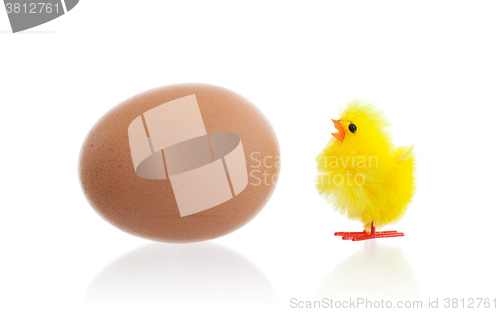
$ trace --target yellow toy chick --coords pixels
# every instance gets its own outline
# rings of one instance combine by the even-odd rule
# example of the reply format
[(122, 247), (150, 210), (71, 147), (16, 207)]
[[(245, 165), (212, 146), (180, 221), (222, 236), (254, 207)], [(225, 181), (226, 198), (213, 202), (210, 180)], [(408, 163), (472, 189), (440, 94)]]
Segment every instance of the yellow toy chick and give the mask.
[(339, 120), (332, 120), (337, 130), (322, 152), (317, 157), (317, 163), (318, 175), (316, 179), (316, 187), (320, 195), (335, 207), (342, 214), (347, 214), (348, 219), (363, 221), (364, 232), (336, 232), (335, 236), (341, 236), (345, 239), (356, 241), (382, 237), (405, 236), (397, 231), (388, 231), (376, 232), (374, 228), (379, 228), (389, 223), (395, 223), (403, 216), (412, 198), (416, 188), (414, 175), (415, 159), (413, 152), (413, 147), (395, 147), (392, 143), (392, 139), (386, 129), (390, 124), (381, 111), (376, 109), (374, 105), (355, 100), (350, 102), (342, 112)]

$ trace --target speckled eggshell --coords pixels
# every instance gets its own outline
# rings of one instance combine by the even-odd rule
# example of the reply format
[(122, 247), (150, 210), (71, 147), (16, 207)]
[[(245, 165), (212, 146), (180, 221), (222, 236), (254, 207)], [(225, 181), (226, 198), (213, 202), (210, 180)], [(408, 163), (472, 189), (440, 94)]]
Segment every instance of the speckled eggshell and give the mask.
[[(124, 101), (107, 112), (93, 127), (85, 139), (81, 150), (79, 162), (79, 177), (84, 194), (95, 211), (110, 223), (128, 233), (152, 240), (179, 243), (202, 241), (219, 237), (238, 229), (257, 215), (268, 201), (274, 190), (279, 172), (279, 162), (280, 152), (277, 138), (271, 124), (258, 108), (239, 94), (220, 87), (202, 84), (177, 84), (158, 88), (144, 92)], [(181, 165), (171, 165), (167, 157), (176, 157), (176, 144), (181, 144), (186, 130), (195, 147), (203, 131), (203, 125), (209, 140), (211, 161), (186, 169), (181, 166), (190, 166), (191, 158), (201, 159), (206, 151), (200, 152), (183, 148), (181, 152), (188, 156), (176, 161)], [(228, 157), (226, 149), (217, 160), (215, 141), (218, 132), (235, 138), (239, 136), (241, 144)], [(157, 162), (144, 170), (137, 166), (143, 152), (155, 155), (155, 149), (172, 145), (175, 149), (156, 151)], [(199, 115), (186, 119), (179, 111), (187, 110), (188, 105), (196, 111), (197, 102), (202, 120), (200, 127)], [(186, 179), (194, 179), (198, 191), (193, 191)], [(206, 208), (205, 196), (208, 201), (218, 203), (210, 208)], [(203, 176), (195, 176), (200, 172), (214, 172)], [(144, 125), (147, 138), (141, 133)], [(207, 170), (195, 171), (204, 165)], [(178, 122), (181, 130), (173, 129)], [(151, 150), (141, 147), (148, 143)], [(152, 176), (166, 176), (160, 180)], [(230, 189), (228, 194), (225, 178)], [(191, 101), (184, 106), (184, 100)], [(132, 130), (131, 124), (138, 126)]]

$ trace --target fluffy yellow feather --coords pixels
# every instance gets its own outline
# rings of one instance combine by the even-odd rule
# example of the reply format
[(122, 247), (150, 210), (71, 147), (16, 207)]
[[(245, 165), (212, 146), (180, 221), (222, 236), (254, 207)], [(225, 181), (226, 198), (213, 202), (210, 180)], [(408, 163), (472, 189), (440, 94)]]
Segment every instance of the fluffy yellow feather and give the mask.
[(414, 175), (415, 159), (413, 152), (413, 147), (394, 147), (389, 133), (386, 129), (390, 124), (381, 111), (372, 104), (355, 100), (350, 102), (340, 114), (341, 118), (333, 121), (338, 131), (316, 158), (317, 162), (318, 175), (316, 179), (316, 187), (320, 195), (330, 203), (342, 214), (346, 214), (348, 218), (361, 221), (365, 227), (365, 232), (370, 233), (372, 221), (375, 228), (379, 228), (389, 223), (395, 223), (403, 216), (412, 198), (416, 188)]

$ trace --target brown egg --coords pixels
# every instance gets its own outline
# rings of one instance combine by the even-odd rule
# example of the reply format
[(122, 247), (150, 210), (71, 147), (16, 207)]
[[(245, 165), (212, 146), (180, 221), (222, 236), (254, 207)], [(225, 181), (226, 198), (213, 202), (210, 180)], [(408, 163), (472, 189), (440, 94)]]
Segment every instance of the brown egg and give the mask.
[(153, 240), (169, 242), (194, 242), (216, 238), (238, 229), (257, 215), (272, 195), (278, 178), (280, 153), (277, 138), (271, 125), (264, 115), (252, 103), (232, 91), (216, 86), (201, 84), (181, 84), (162, 87), (147, 91), (126, 100), (109, 111), (95, 124), (83, 143), (79, 163), (79, 175), (82, 188), (90, 204), (107, 221), (128, 233)]

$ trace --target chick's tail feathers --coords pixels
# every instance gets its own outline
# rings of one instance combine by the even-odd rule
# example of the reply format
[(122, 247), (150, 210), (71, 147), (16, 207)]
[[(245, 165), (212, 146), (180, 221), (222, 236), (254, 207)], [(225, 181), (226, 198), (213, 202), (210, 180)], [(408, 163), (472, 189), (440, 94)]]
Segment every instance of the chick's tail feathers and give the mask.
[(411, 157), (414, 157), (413, 149), (414, 145), (410, 146), (412, 147), (400, 147), (396, 148), (395, 157), (396, 161), (401, 162), (406, 160)]

